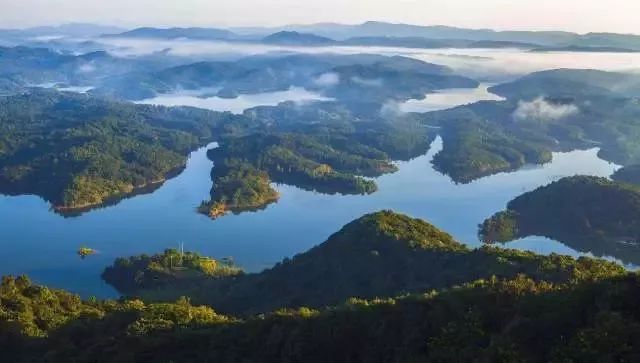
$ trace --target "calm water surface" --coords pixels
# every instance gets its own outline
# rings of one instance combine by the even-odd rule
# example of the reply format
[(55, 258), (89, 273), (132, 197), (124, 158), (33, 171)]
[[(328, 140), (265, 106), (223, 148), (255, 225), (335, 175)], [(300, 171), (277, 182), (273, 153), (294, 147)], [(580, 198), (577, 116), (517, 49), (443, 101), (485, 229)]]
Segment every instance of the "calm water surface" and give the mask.
[(401, 112), (415, 112), (422, 113), (443, 110), (462, 105), (471, 104), (480, 101), (501, 101), (505, 98), (489, 92), (488, 89), (494, 84), (484, 83), (477, 88), (448, 89), (426, 94), (424, 99), (420, 100), (414, 99), (407, 101), (399, 105)]
[[(542, 166), (525, 168), (517, 172), (497, 174), (465, 185), (458, 185), (432, 168), (431, 159), (443, 146), (438, 138), (427, 154), (410, 161), (398, 163), (399, 172), (378, 178), (379, 191), (369, 196), (330, 196), (301, 190), (290, 186), (278, 185), (282, 200), (263, 211), (226, 216), (215, 221), (196, 213), (195, 208), (209, 196), (211, 164), (205, 153), (213, 144), (192, 153), (184, 172), (166, 183), (153, 193), (124, 200), (116, 205), (92, 211), (78, 217), (65, 218), (52, 212), (48, 204), (36, 196), (0, 196), (0, 242), (2, 246), (3, 262), (0, 266), (0, 274), (27, 274), (37, 282), (70, 290), (88, 296), (110, 297), (118, 294), (102, 281), (99, 276), (104, 267), (118, 257), (146, 253), (150, 254), (184, 243), (185, 248), (218, 258), (231, 256), (248, 271), (259, 271), (287, 257), (303, 252), (323, 241), (345, 224), (364, 214), (384, 209), (390, 209), (428, 220), (470, 246), (478, 246), (477, 225), (485, 219), (505, 207), (508, 201), (521, 194), (562, 177), (580, 174), (610, 176), (617, 167), (597, 157), (597, 149), (554, 154), (553, 162)], [(484, 85), (476, 90), (446, 90), (420, 101), (408, 103), (412, 110), (421, 111), (440, 109), (497, 96), (488, 94)], [(535, 236), (512, 243), (508, 246), (545, 254), (555, 252), (577, 256), (582, 255), (558, 242)], [(99, 252), (83, 260), (75, 253), (82, 244), (95, 249)], [(236, 99), (238, 104), (227, 107), (240, 111), (255, 104)]]
[[(37, 282), (68, 289), (85, 295), (114, 296), (115, 292), (100, 280), (99, 273), (117, 257), (143, 253), (153, 253), (183, 242), (186, 248), (217, 257), (233, 256), (237, 262), (249, 270), (257, 271), (270, 266), (285, 257), (300, 253), (321, 242), (343, 225), (365, 213), (390, 209), (424, 219), (451, 233), (459, 240), (471, 246), (481, 245), (476, 236), (478, 223), (503, 208), (513, 197), (564, 176), (583, 174), (609, 176), (617, 166), (597, 158), (597, 149), (554, 154), (554, 161), (544, 166), (527, 168), (517, 172), (494, 175), (466, 185), (457, 185), (431, 167), (430, 160), (441, 147), (441, 140), (437, 139), (428, 154), (410, 161), (399, 163), (400, 172), (378, 178), (379, 192), (369, 196), (331, 196), (305, 191), (289, 186), (278, 186), (282, 196), (280, 201), (261, 212), (232, 215), (213, 221), (196, 213), (195, 208), (208, 195), (211, 184), (209, 176), (212, 164), (206, 157), (206, 147), (192, 153), (186, 170), (153, 193), (125, 200), (114, 206), (89, 212), (79, 217), (65, 218), (51, 212), (47, 203), (35, 196), (0, 197), (0, 219), (3, 223), (0, 233), (4, 258), (0, 274), (28, 274)], [(533, 237), (509, 245), (542, 253), (556, 252), (574, 255), (580, 254), (557, 242)], [(81, 244), (97, 249), (99, 253), (82, 260), (75, 254)]]

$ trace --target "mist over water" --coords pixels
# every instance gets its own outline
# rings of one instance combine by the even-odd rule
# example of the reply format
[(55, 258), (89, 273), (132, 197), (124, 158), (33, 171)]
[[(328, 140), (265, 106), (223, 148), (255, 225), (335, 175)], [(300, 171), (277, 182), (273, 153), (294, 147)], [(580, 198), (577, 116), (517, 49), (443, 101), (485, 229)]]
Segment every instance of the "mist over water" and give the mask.
[(410, 57), (428, 62), (449, 66), (458, 74), (471, 77), (486, 82), (500, 82), (538, 71), (561, 68), (594, 69), (609, 71), (640, 71), (640, 53), (608, 52), (534, 52), (527, 50), (513, 48), (501, 49), (458, 49), (454, 48), (430, 49), (372, 46), (319, 46), (315, 47), (295, 46), (281, 46), (247, 43), (212, 41), (199, 41), (182, 39), (168, 40), (113, 38), (114, 39), (99, 39), (112, 53), (122, 56), (138, 56), (166, 50), (170, 55), (185, 57), (198, 57), (208, 59), (231, 59), (254, 55), (283, 52), (314, 54), (332, 53), (339, 54), (353, 54), (372, 53), (391, 56), (398, 55)]
[[(118, 257), (144, 253), (151, 254), (184, 242), (185, 248), (218, 258), (232, 256), (236, 262), (249, 271), (258, 271), (271, 266), (282, 259), (305, 251), (323, 241), (348, 222), (366, 213), (389, 209), (427, 220), (473, 248), (481, 244), (477, 236), (477, 225), (496, 212), (503, 209), (511, 198), (563, 177), (579, 174), (610, 176), (617, 166), (597, 158), (597, 149), (554, 154), (553, 161), (543, 166), (531, 166), (516, 172), (493, 175), (468, 184), (455, 184), (448, 177), (434, 170), (430, 162), (434, 155), (442, 149), (442, 141), (438, 137), (427, 154), (407, 162), (398, 162), (399, 171), (376, 179), (380, 191), (368, 196), (325, 195), (285, 185), (275, 185), (281, 195), (280, 201), (259, 212), (230, 215), (214, 221), (196, 212), (197, 205), (208, 197), (211, 186), (210, 174), (212, 163), (206, 156), (206, 151), (212, 144), (193, 153), (184, 172), (152, 193), (125, 200), (116, 205), (92, 211), (75, 218), (65, 218), (51, 212), (47, 203), (35, 196), (0, 196), (0, 218), (4, 221), (0, 233), (5, 261), (0, 268), (0, 274), (28, 274), (37, 282), (70, 290), (86, 296), (115, 297), (117, 292), (100, 280), (100, 272)], [(530, 237), (509, 246), (545, 254), (553, 252), (577, 256), (586, 255), (547, 238)], [(98, 253), (83, 260), (75, 253), (81, 244), (96, 249)], [(35, 225), (40, 228), (23, 228)]]
[(209, 97), (205, 95), (206, 91), (201, 93), (192, 91), (179, 91), (174, 93), (159, 95), (153, 98), (142, 100), (135, 103), (141, 104), (150, 104), (168, 106), (189, 106), (218, 111), (228, 111), (236, 114), (240, 114), (247, 109), (259, 106), (275, 106), (282, 102), (289, 101), (300, 103), (316, 101), (328, 101), (332, 99), (299, 87), (293, 87), (285, 91), (269, 92), (256, 94), (240, 95), (235, 98), (223, 98), (215, 96)]
[(474, 89), (451, 89), (441, 90), (434, 93), (426, 94), (424, 99), (420, 100), (415, 99), (409, 100), (399, 105), (400, 112), (413, 112), (422, 113), (443, 110), (462, 105), (466, 105), (481, 101), (499, 101), (505, 99), (488, 91), (493, 84), (487, 84), (485, 83)]
[[(259, 212), (227, 216), (215, 221), (195, 212), (200, 202), (209, 198), (212, 162), (206, 158), (206, 147), (192, 153), (185, 171), (150, 194), (137, 196), (106, 208), (94, 210), (75, 218), (65, 218), (52, 212), (48, 204), (36, 196), (0, 197), (0, 219), (4, 220), (0, 233), (5, 259), (0, 269), (0, 274), (27, 274), (40, 283), (68, 289), (86, 296), (117, 296), (116, 292), (100, 280), (100, 272), (117, 257), (155, 253), (183, 242), (186, 248), (217, 258), (231, 256), (248, 271), (257, 271), (271, 266), (282, 259), (305, 251), (323, 241), (345, 224), (366, 213), (389, 209), (427, 220), (470, 246), (478, 247), (477, 224), (506, 206), (514, 197), (563, 177), (584, 174), (608, 177), (619, 167), (598, 158), (596, 149), (554, 154), (552, 162), (542, 166), (530, 166), (515, 172), (497, 174), (466, 184), (457, 184), (432, 168), (431, 159), (442, 147), (442, 141), (437, 139), (427, 154), (407, 162), (398, 162), (399, 172), (375, 179), (380, 191), (368, 196), (323, 195), (284, 185), (276, 186), (282, 195), (280, 201)], [(251, 55), (283, 52), (352, 54), (373, 53), (390, 56), (400, 55), (448, 66), (457, 74), (470, 76), (484, 82), (478, 89), (450, 89), (428, 94), (421, 100), (410, 100), (396, 106), (402, 112), (429, 112), (485, 100), (498, 100), (502, 98), (488, 92), (489, 85), (536, 71), (557, 68), (589, 68), (605, 70), (632, 70), (640, 67), (640, 53), (536, 53), (515, 49), (416, 49), (381, 47), (289, 47), (236, 43), (177, 40), (98, 39), (111, 53), (124, 57), (135, 57), (160, 52), (184, 58), (185, 63), (213, 59), (231, 60)], [(183, 105), (236, 113), (261, 105), (276, 105), (284, 101), (305, 102), (330, 100), (321, 94), (294, 87), (287, 90), (226, 98), (214, 96), (220, 89), (183, 90), (140, 101), (139, 103), (173, 106)], [(540, 237), (527, 237), (508, 246), (544, 254), (554, 252), (578, 256), (584, 254), (555, 241)], [(96, 249), (99, 253), (82, 260), (75, 253), (83, 245)], [(66, 87), (61, 90), (86, 92), (90, 87)], [(333, 79), (326, 77), (321, 81), (331, 83)], [(640, 261), (621, 261), (637, 265)]]

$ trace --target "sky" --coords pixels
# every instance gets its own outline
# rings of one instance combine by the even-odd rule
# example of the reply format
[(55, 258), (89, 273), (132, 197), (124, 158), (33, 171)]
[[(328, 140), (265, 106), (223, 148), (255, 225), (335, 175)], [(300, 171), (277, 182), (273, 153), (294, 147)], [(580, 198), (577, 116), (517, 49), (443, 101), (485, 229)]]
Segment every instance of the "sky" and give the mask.
[(143, 26), (216, 26), (221, 27), (244, 26), (273, 26), (289, 24), (304, 24), (320, 22), (336, 22), (353, 24), (373, 20), (428, 25), (446, 25), (475, 28), (534, 30), (565, 30), (579, 32), (602, 31), (640, 34), (640, 0), (0, 0), (0, 28), (16, 28), (72, 22), (90, 22), (128, 27)]

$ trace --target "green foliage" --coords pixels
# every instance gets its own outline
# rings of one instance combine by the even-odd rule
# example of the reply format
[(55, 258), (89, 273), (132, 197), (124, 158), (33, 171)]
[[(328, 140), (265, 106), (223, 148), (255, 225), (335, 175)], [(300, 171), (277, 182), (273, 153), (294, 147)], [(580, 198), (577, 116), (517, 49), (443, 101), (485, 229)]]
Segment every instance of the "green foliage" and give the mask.
[(212, 190), (212, 202), (203, 202), (200, 211), (214, 218), (224, 215), (228, 210), (237, 213), (248, 210), (255, 210), (260, 209), (273, 202), (277, 201), (279, 197), (278, 192), (271, 187), (271, 181), (267, 173), (259, 170), (255, 168), (250, 164), (237, 159), (224, 159), (215, 163), (214, 175), (221, 175), (214, 178), (214, 184)]
[(584, 70), (553, 70), (531, 74), (513, 82), (495, 86), (490, 90), (506, 97), (507, 101), (488, 101), (427, 114), (423, 118), (428, 125), (440, 127), (444, 145), (442, 151), (433, 158), (434, 166), (457, 182), (468, 182), (484, 176), (517, 169), (528, 163), (541, 164), (551, 160), (553, 151), (564, 151), (600, 147), (599, 157), (623, 165), (640, 164), (640, 104), (635, 97), (640, 93), (640, 78), (629, 74)]
[(203, 203), (200, 210), (215, 217), (229, 210), (235, 212), (263, 207), (277, 199), (277, 193), (270, 185), (272, 181), (291, 184), (326, 193), (365, 194), (374, 192), (377, 188), (374, 182), (366, 178), (397, 171), (390, 159), (404, 159), (425, 153), (434, 135), (411, 119), (390, 121), (378, 118), (364, 120), (336, 103), (300, 106), (290, 104), (254, 109), (241, 116), (187, 108), (170, 108), (128, 104), (83, 95), (50, 91), (34, 91), (24, 94), (0, 98), (0, 190), (4, 193), (16, 194), (31, 193), (39, 195), (52, 203), (57, 210), (68, 213), (111, 202), (131, 194), (151, 189), (182, 168), (189, 152), (216, 137), (222, 146), (211, 154), (216, 163), (212, 201)]
[(612, 262), (584, 258), (576, 259), (558, 255), (542, 256), (527, 252), (487, 247), (472, 250), (457, 242), (448, 234), (421, 220), (385, 211), (364, 216), (348, 224), (322, 244), (262, 272), (214, 279), (204, 276), (194, 279), (191, 283), (151, 288), (135, 286), (135, 275), (125, 276), (115, 287), (130, 286), (134, 289), (120, 290), (127, 293), (138, 295), (150, 300), (174, 301), (180, 296), (190, 296), (194, 302), (210, 305), (220, 312), (231, 314), (263, 313), (280, 308), (319, 307), (341, 303), (350, 297), (373, 298), (444, 288), (478, 279), (486, 279), (492, 276), (513, 277), (520, 273), (525, 273), (536, 281), (544, 280), (559, 283), (593, 280), (624, 273), (624, 268)]
[(98, 205), (160, 182), (170, 174), (183, 167), (188, 152), (203, 143), (202, 138), (210, 137), (210, 130), (218, 120), (217, 114), (189, 109), (153, 107), (114, 102), (89, 97), (85, 95), (44, 91), (35, 91), (30, 93), (0, 98), (0, 189), (6, 193), (34, 193), (43, 197), (60, 209), (74, 209)]
[(77, 253), (80, 257), (84, 259), (86, 257), (94, 254), (97, 252), (93, 249), (85, 246), (83, 246), (78, 249)]
[(410, 119), (399, 119), (391, 122), (380, 119), (364, 121), (353, 113), (333, 103), (320, 105), (304, 106), (284, 104), (276, 107), (259, 107), (246, 112), (246, 116), (268, 124), (268, 128), (255, 130), (247, 136), (228, 137), (221, 141), (220, 147), (208, 152), (215, 165), (212, 174), (214, 185), (211, 192), (211, 201), (203, 203), (200, 208), (201, 212), (216, 218), (228, 211), (237, 212), (260, 209), (277, 200), (277, 192), (269, 185), (272, 181), (296, 186), (308, 190), (331, 194), (369, 194), (378, 190), (375, 182), (364, 177), (375, 177), (398, 170), (391, 160), (410, 158), (424, 153), (433, 139), (434, 133)]
[(46, 357), (54, 361), (225, 361), (340, 362), (347, 361), (370, 362), (493, 361), (504, 362), (553, 361), (634, 361), (640, 354), (637, 307), (640, 302), (640, 280), (635, 273), (569, 285), (537, 282), (521, 274), (509, 279), (490, 278), (466, 283), (454, 288), (400, 297), (368, 300), (352, 299), (336, 306), (317, 310), (304, 307), (299, 309), (280, 309), (268, 314), (240, 319), (219, 315), (209, 308), (193, 306), (184, 298), (170, 304), (146, 304), (139, 300), (100, 303), (91, 307), (102, 314), (86, 319), (77, 319), (61, 327), (49, 329), (47, 337), (36, 342), (25, 339), (26, 335), (14, 336), (13, 346), (3, 345), (3, 357), (18, 362)]
[[(555, 255), (541, 256), (528, 252), (505, 250), (489, 247), (471, 251), (428, 223), (390, 212), (378, 212), (353, 221), (320, 246), (260, 274), (239, 275), (218, 270), (219, 261), (170, 249), (159, 255), (120, 259), (105, 271), (105, 278), (132, 290), (149, 286), (164, 286), (168, 292), (190, 291), (190, 298), (178, 297), (171, 302), (151, 303), (137, 299), (115, 301), (81, 300), (77, 295), (33, 285), (27, 278), (5, 277), (0, 286), (0, 354), (8, 361), (237, 361), (329, 362), (448, 361), (633, 361), (640, 353), (637, 307), (640, 303), (640, 278), (611, 262)], [(204, 295), (225, 308), (245, 315), (242, 319), (220, 314), (210, 306), (194, 306), (190, 299), (201, 300)]]
[(511, 210), (498, 212), (490, 218), (486, 220), (479, 226), (480, 230), (479, 234), (482, 241), (486, 243), (501, 242), (505, 242), (517, 239), (518, 234), (517, 219), (517, 213)]
[(443, 150), (434, 156), (433, 163), (435, 168), (449, 175), (454, 181), (466, 183), (481, 177), (505, 171), (515, 170), (527, 164), (542, 164), (550, 161), (552, 156), (550, 151), (541, 143), (537, 141), (525, 141), (520, 137), (496, 123), (473, 118), (469, 119), (457, 118), (446, 123), (441, 134), (444, 145)]
[(597, 255), (612, 255), (627, 262), (636, 263), (640, 262), (640, 255), (638, 243), (640, 239), (640, 186), (616, 182), (603, 178), (584, 176), (577, 176), (562, 179), (520, 196), (509, 202), (506, 211), (500, 212), (483, 223), (480, 228), (480, 235), (487, 241), (505, 242), (531, 235), (543, 235), (561, 241), (581, 251), (588, 251)]
[(140, 289), (163, 287), (179, 284), (184, 287), (201, 278), (209, 279), (234, 276), (242, 274), (241, 270), (228, 260), (216, 260), (191, 252), (182, 253), (174, 249), (167, 249), (163, 253), (150, 256), (143, 255), (126, 258), (118, 258), (113, 265), (106, 268), (101, 276), (104, 280), (123, 292), (134, 292)]

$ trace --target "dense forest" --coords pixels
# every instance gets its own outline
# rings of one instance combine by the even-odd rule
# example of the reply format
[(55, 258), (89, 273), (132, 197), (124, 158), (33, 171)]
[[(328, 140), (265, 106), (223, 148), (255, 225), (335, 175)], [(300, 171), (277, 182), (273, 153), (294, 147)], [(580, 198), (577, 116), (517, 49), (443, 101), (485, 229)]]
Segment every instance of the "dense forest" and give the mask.
[(531, 235), (546, 236), (564, 243), (578, 250), (602, 256), (611, 255), (630, 263), (638, 263), (640, 259), (640, 188), (631, 184), (621, 183), (602, 178), (583, 176), (577, 176), (563, 179), (524, 194), (509, 202), (505, 211), (498, 213), (483, 223), (480, 228), (480, 236), (487, 242), (506, 242)]
[[(334, 149), (331, 153), (347, 153), (375, 160), (399, 160), (415, 154), (397, 146), (406, 143), (407, 149), (422, 150), (426, 147), (414, 147), (418, 139), (424, 142), (424, 126), (435, 127), (444, 140), (443, 149), (433, 160), (434, 166), (457, 182), (465, 183), (493, 173), (516, 170), (526, 164), (539, 164), (549, 162), (554, 151), (600, 147), (599, 157), (626, 166), (640, 163), (640, 148), (638, 140), (640, 107), (633, 96), (640, 94), (640, 80), (637, 76), (611, 72), (564, 69), (534, 73), (512, 82), (491, 87), (491, 91), (505, 97), (506, 101), (488, 101), (427, 114), (403, 114), (389, 105), (389, 101), (423, 97), (427, 92), (450, 87), (477, 87), (477, 81), (454, 75), (450, 68), (409, 58), (366, 54), (350, 55), (321, 54), (317, 55), (289, 54), (246, 57), (234, 62), (208, 61), (169, 66), (176, 60), (169, 57), (163, 62), (154, 57), (146, 57), (135, 62), (98, 52), (77, 56), (69, 54), (52, 54), (49, 50), (19, 47), (1, 49), (6, 73), (0, 74), (7, 89), (19, 83), (23, 91), (26, 84), (53, 80), (50, 75), (67, 75), (88, 62), (98, 68), (89, 79), (75, 80), (64, 77), (57, 81), (74, 83), (91, 82), (96, 86), (90, 93), (126, 99), (141, 99), (181, 89), (204, 91), (203, 96), (236, 97), (241, 94), (285, 90), (293, 86), (306, 88), (335, 98), (337, 102), (321, 102), (296, 110), (295, 104), (284, 104), (274, 107), (257, 107), (237, 116), (210, 113), (209, 118), (236, 118), (214, 129), (209, 120), (190, 130), (175, 122), (162, 126), (193, 134), (179, 136), (199, 138), (190, 145), (202, 145), (204, 137), (215, 135), (215, 140), (222, 141), (228, 130), (244, 137), (254, 133), (290, 133), (303, 134)], [(62, 207), (98, 205), (113, 196), (131, 193), (141, 185), (162, 180), (167, 172), (174, 171), (184, 162), (185, 146), (178, 149), (162, 145), (169, 150), (155, 149), (147, 150), (171, 166), (139, 166), (154, 169), (133, 183), (130, 176), (109, 176), (100, 180), (86, 175), (70, 178), (45, 198)], [(274, 156), (278, 163), (289, 163), (297, 171), (287, 177), (306, 189), (322, 189), (325, 182), (330, 184), (337, 178), (346, 191), (368, 192), (374, 189), (365, 180), (355, 179), (348, 174), (363, 176), (356, 170), (340, 170), (321, 160), (280, 149)], [(228, 209), (237, 211), (259, 208), (277, 199), (275, 192), (265, 185), (272, 181), (279, 182), (273, 172), (249, 162), (254, 169), (251, 185), (233, 187), (229, 179), (221, 185), (232, 191), (217, 195), (203, 205), (203, 211)], [(9, 173), (3, 184), (25, 185), (29, 183), (11, 183), (6, 180), (20, 178), (30, 166), (20, 161)], [(326, 165), (332, 166), (333, 176), (319, 181), (312, 175), (315, 162), (324, 170)], [(18, 117), (41, 117), (21, 105)], [(66, 200), (63, 191), (67, 185), (75, 185)], [(221, 199), (232, 200), (231, 194), (237, 194), (236, 201), (221, 203)], [(232, 161), (232, 165), (243, 165), (241, 174), (250, 166)], [(337, 192), (335, 186), (326, 186), (325, 191)], [(100, 134), (123, 125), (112, 125)], [(123, 113), (109, 119), (123, 120)], [(86, 102), (106, 102), (95, 98)], [(47, 117), (55, 115), (46, 108)], [(391, 129), (393, 136), (384, 137)], [(112, 149), (101, 153), (112, 154)], [(29, 192), (36, 188), (30, 184)]]
[[(232, 273), (228, 290), (247, 277), (254, 279), (254, 295), (274, 290), (282, 299), (275, 301), (246, 300), (236, 310), (245, 312), (241, 315), (221, 314), (215, 307), (195, 305), (185, 296), (168, 303), (128, 298), (115, 301), (81, 300), (78, 296), (32, 284), (27, 277), (4, 277), (0, 286), (0, 355), (14, 362), (41, 360), (52, 361), (231, 361), (259, 362), (342, 361), (365, 362), (409, 361), (634, 361), (640, 354), (634, 342), (640, 337), (640, 322), (637, 312), (640, 288), (639, 277), (610, 262), (585, 258), (577, 260), (564, 256), (538, 256), (534, 254), (494, 249), (470, 251), (427, 222), (388, 212), (378, 212), (356, 220), (331, 237), (329, 241), (256, 277)], [(109, 270), (110, 276), (148, 287), (189, 285), (191, 279), (224, 280), (227, 273), (215, 274), (217, 261), (194, 254), (168, 250), (159, 255), (120, 259)], [(303, 268), (312, 275), (297, 276)], [(310, 278), (319, 290), (311, 292)], [(401, 288), (403, 280), (410, 283), (410, 288)], [(467, 267), (483, 273), (467, 272)]]
[(174, 284), (178, 285), (184, 284), (204, 278), (219, 278), (237, 275), (242, 273), (241, 269), (236, 266), (229, 260), (218, 260), (192, 252), (185, 252), (167, 248), (163, 253), (150, 256), (144, 255), (127, 258), (117, 258), (113, 265), (104, 270), (102, 277), (105, 281), (113, 285), (123, 292), (134, 292), (143, 288), (163, 287)]
[(209, 158), (215, 162), (212, 172), (213, 185), (210, 201), (204, 201), (199, 210), (215, 219), (229, 212), (238, 213), (244, 211), (261, 209), (278, 199), (278, 193), (270, 186), (273, 182), (297, 186), (304, 189), (330, 194), (369, 194), (378, 190), (375, 182), (365, 177), (375, 177), (398, 170), (391, 160), (406, 160), (426, 152), (435, 136), (434, 130), (422, 127), (419, 122), (410, 118), (398, 118), (392, 121), (381, 118), (363, 117), (339, 104), (329, 103), (307, 105), (283, 104), (271, 107), (259, 107), (246, 111), (244, 116), (266, 126), (247, 135), (222, 140), (219, 147), (208, 152)]
[[(107, 203), (157, 185), (182, 168), (190, 151), (214, 140), (220, 141), (221, 147), (210, 154), (216, 163), (212, 203), (204, 203), (201, 210), (214, 216), (216, 209), (238, 211), (259, 208), (277, 199), (277, 194), (270, 186), (271, 181), (290, 184), (327, 193), (370, 193), (376, 190), (375, 183), (360, 176), (376, 176), (397, 170), (390, 160), (405, 159), (422, 154), (427, 150), (434, 134), (411, 120), (386, 121), (381, 118), (361, 118), (338, 104), (297, 106), (284, 104), (280, 106), (250, 110), (243, 116), (183, 107), (171, 108), (130, 104), (72, 93), (33, 89), (27, 93), (0, 98), (0, 187), (4, 194), (37, 194), (53, 204), (58, 211), (67, 213)], [(279, 112), (289, 115), (280, 118)]]
[(425, 94), (444, 88), (474, 88), (478, 86), (478, 82), (469, 78), (453, 75), (450, 68), (400, 56), (392, 57), (370, 54), (343, 55), (333, 54), (305, 55), (301, 54), (286, 54), (282, 55), (259, 55), (240, 59), (236, 61), (207, 61), (180, 65), (150, 72), (137, 71), (110, 78), (100, 83), (91, 93), (133, 100), (139, 100), (181, 90), (209, 90), (206, 95), (232, 99), (240, 95), (289, 90), (293, 86), (321, 92), (344, 103), (359, 103), (364, 102), (381, 105), (389, 99), (404, 100), (411, 98), (423, 98)]
[(235, 131), (236, 123), (233, 115), (191, 108), (171, 108), (115, 102), (79, 94), (42, 90), (33, 90), (27, 93), (0, 98), (0, 190), (6, 194), (37, 194), (53, 204), (60, 212), (99, 205), (159, 183), (182, 168), (190, 151), (212, 140), (213, 135), (232, 135)]
[(439, 127), (443, 140), (443, 149), (433, 160), (434, 166), (457, 182), (468, 182), (490, 174), (515, 170), (526, 164), (542, 164), (551, 160), (553, 151), (568, 151), (577, 149), (600, 148), (598, 156), (608, 161), (627, 166), (640, 163), (640, 145), (637, 141), (640, 130), (640, 104), (632, 96), (640, 86), (639, 79), (632, 77), (623, 86), (618, 83), (625, 75), (617, 73), (573, 70), (557, 70), (533, 74), (516, 81), (493, 87), (491, 91), (508, 98), (504, 101), (486, 101), (442, 111), (423, 114), (422, 121), (433, 127)]
[[(279, 200), (278, 183), (322, 194), (368, 195), (379, 190), (375, 178), (398, 171), (399, 163), (425, 154), (439, 135), (444, 146), (432, 159), (433, 167), (457, 183), (467, 183), (492, 174), (550, 162), (554, 152), (599, 148), (598, 157), (623, 166), (608, 179), (588, 176), (567, 177), (519, 196), (477, 227), (484, 245), (472, 249), (428, 222), (390, 211), (371, 213), (354, 220), (312, 248), (259, 272), (246, 272), (230, 258), (207, 257), (196, 252), (168, 249), (156, 254), (120, 257), (102, 271), (101, 279), (122, 296), (108, 301), (39, 285), (25, 276), (3, 276), (0, 281), (0, 361), (15, 362), (512, 362), (640, 362), (640, 276), (619, 262), (640, 265), (640, 80), (638, 74), (572, 69), (545, 70), (489, 88), (501, 98), (428, 113), (406, 113), (401, 106), (408, 99), (420, 100), (439, 90), (461, 88), (481, 90), (479, 81), (455, 73), (482, 75), (482, 80), (512, 79), (516, 61), (504, 73), (493, 69), (503, 58), (447, 53), (415, 55), (386, 48), (381, 54), (402, 53), (412, 55), (348, 54), (354, 47), (330, 53), (307, 49), (308, 54), (291, 51), (299, 46), (342, 46), (518, 48), (535, 51), (618, 52), (640, 50), (640, 38), (632, 35), (554, 32), (504, 32), (370, 22), (360, 25), (316, 24), (318, 35), (294, 31), (242, 35), (215, 28), (142, 28), (107, 36), (43, 39), (42, 34), (19, 30), (0, 30), (0, 44), (14, 44), (10, 34), (22, 34), (24, 44), (44, 44), (52, 48), (0, 47), (0, 195), (33, 194), (45, 199), (58, 214), (73, 215), (157, 188), (184, 168), (190, 152), (216, 141), (218, 146), (206, 151), (212, 164), (210, 196), (196, 210), (214, 219), (232, 213), (260, 210)], [(164, 107), (131, 103), (163, 95), (231, 99), (247, 95), (302, 89), (324, 100), (253, 107), (237, 114), (186, 107)], [(513, 250), (501, 245), (528, 236), (547, 237), (594, 258)], [(134, 50), (127, 43), (136, 38), (172, 45), (143, 55), (117, 56)], [(100, 246), (71, 249), (70, 257), (84, 264), (95, 263)], [(57, 275), (61, 268), (45, 264), (31, 267), (39, 274)], [(222, 40), (225, 54), (207, 48), (206, 41)], [(54, 241), (63, 231), (43, 220)], [(418, 60), (427, 57), (449, 62), (453, 68)], [(204, 53), (185, 55), (194, 44)], [(225, 236), (225, 229), (212, 229), (213, 234)], [(434, 208), (416, 199), (414, 206)], [(414, 187), (422, 179), (409, 175)], [(88, 93), (59, 92), (66, 88)]]
[(283, 261), (272, 268), (259, 273), (236, 274), (225, 276), (198, 275), (195, 279), (181, 280), (179, 284), (163, 279), (148, 282), (147, 268), (138, 266), (131, 270), (129, 266), (118, 263), (111, 267), (107, 282), (129, 295), (140, 296), (149, 301), (173, 301), (183, 295), (190, 297), (193, 302), (206, 304), (223, 313), (237, 315), (264, 313), (280, 308), (318, 307), (339, 304), (351, 297), (368, 298), (399, 295), (449, 287), (478, 279), (494, 277), (512, 278), (522, 273), (537, 281), (564, 283), (624, 273), (624, 269), (612, 262), (583, 258), (577, 260), (559, 255), (541, 256), (528, 252), (501, 249), (489, 246), (477, 249), (469, 249), (429, 223), (387, 211), (364, 216), (350, 223), (321, 244), (309, 251)]

